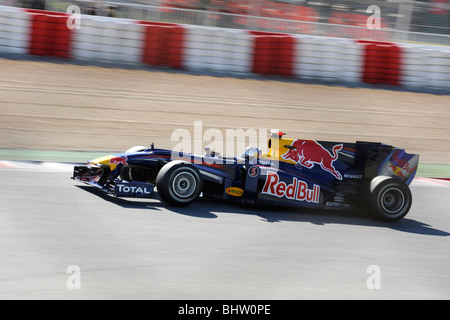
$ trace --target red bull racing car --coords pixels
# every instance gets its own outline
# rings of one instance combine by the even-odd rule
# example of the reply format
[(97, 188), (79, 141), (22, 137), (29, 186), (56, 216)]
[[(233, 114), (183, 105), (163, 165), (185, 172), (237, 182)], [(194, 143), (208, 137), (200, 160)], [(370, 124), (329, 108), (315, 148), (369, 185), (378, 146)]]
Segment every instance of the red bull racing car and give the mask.
[(187, 206), (200, 197), (213, 197), (247, 204), (282, 205), (322, 209), (337, 209), (364, 208), (371, 212), (375, 218), (387, 221), (399, 220), (407, 214), (412, 204), (412, 197), (409, 186), (415, 175), (420, 155), (406, 153), (403, 149), (380, 143), (368, 142), (344, 143), (284, 138), (284, 133), (273, 131), (268, 141), (268, 153), (262, 153), (258, 147), (248, 147), (241, 157), (222, 156), (205, 148), (207, 152), (203, 155), (189, 154), (153, 147), (134, 147), (121, 154), (112, 155), (89, 161), (87, 165), (75, 165), (72, 179), (94, 186), (111, 195), (118, 197), (152, 197), (155, 187), (160, 198), (170, 206)]

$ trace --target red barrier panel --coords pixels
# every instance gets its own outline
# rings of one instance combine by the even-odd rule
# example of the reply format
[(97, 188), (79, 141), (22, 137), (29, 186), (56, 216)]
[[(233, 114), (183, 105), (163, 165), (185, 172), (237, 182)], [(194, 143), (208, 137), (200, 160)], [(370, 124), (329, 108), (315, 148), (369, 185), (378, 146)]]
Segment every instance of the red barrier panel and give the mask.
[(365, 48), (364, 50), (365, 54), (364, 60), (363, 81), (367, 83), (376, 84), (380, 84), (401, 85), (401, 48), (395, 44), (388, 42), (378, 42), (361, 40), (357, 42), (364, 44)]
[(72, 32), (67, 26), (67, 22), (68, 14), (35, 10), (26, 10), (30, 13), (32, 24), (29, 47), (29, 53), (32, 55), (53, 56), (69, 58), (70, 56), (72, 37)]
[(290, 36), (285, 36), (279, 39), (280, 50), (279, 48), (279, 57), (278, 64), (279, 74), (285, 76), (294, 76), (294, 62), (295, 42), (294, 38)]
[(252, 72), (264, 75), (270, 75), (293, 76), (294, 63), (295, 41), (290, 35), (284, 34), (264, 32), (254, 31), (249, 32), (254, 36)]
[(145, 26), (144, 41), (144, 46), (142, 56), (142, 61), (147, 64), (154, 66), (166, 66), (174, 68), (183, 68), (184, 40), (185, 42), (185, 31), (183, 27), (176, 24), (156, 22), (141, 21), (139, 22)]

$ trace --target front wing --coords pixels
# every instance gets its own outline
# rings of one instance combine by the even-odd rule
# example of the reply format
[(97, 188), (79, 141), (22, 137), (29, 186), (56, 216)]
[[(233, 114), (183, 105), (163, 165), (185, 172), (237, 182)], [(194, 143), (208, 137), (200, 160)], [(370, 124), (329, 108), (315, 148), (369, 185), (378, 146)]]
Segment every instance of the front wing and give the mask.
[(135, 181), (128, 181), (116, 179), (111, 182), (108, 178), (110, 173), (109, 167), (91, 166), (75, 166), (72, 179), (88, 184), (97, 188), (108, 194), (118, 197), (147, 198), (151, 198), (154, 190), (154, 185), (150, 183)]

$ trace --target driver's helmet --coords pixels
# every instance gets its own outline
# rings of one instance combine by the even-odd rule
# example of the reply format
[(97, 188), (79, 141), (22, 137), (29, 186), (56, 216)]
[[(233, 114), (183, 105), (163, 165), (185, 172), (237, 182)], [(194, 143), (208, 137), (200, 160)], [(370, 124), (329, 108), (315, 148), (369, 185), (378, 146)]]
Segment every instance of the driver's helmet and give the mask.
[(254, 163), (256, 164), (262, 153), (260, 149), (259, 148), (254, 146), (249, 146), (251, 147), (247, 147), (241, 157), (242, 158), (249, 161), (250, 163)]

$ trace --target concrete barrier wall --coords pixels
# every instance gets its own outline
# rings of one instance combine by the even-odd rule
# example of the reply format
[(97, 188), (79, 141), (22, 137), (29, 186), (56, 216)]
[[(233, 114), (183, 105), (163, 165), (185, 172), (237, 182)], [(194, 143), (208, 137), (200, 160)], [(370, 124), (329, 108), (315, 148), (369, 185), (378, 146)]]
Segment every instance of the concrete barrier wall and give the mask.
[(244, 30), (228, 29), (213, 28), (197, 26), (185, 26), (186, 34), (184, 41), (184, 59), (186, 68), (192, 70), (203, 70), (221, 72), (251, 73), (252, 51), (252, 38), (250, 34)]
[(415, 87), (450, 88), (450, 47), (438, 46), (434, 46), (414, 45), (402, 45), (403, 54), (402, 75), (402, 85), (406, 87)]
[(349, 39), (308, 36), (296, 36), (296, 53), (295, 76), (307, 79), (316, 79), (334, 82), (339, 81), (354, 83), (361, 81), (361, 71), (363, 68), (363, 47), (354, 41)]
[(64, 13), (56, 13), (56, 12), (49, 14), (40, 12), (39, 10), (26, 10), (30, 18), (29, 41), (28, 46), (29, 54), (41, 56), (53, 56), (65, 58), (71, 57), (73, 38), (72, 40), (73, 34), (67, 27), (67, 21), (68, 15)]
[(135, 63), (140, 62), (142, 55), (142, 50), (144, 43), (143, 28), (132, 21), (128, 20), (91, 16), (82, 16), (82, 28), (71, 30), (73, 34), (72, 54), (71, 57), (78, 60), (115, 62), (124, 63)]
[(29, 52), (30, 35), (31, 25), (31, 16), (26, 12), (14, 7), (0, 6), (0, 52), (11, 54), (28, 54)]
[(433, 88), (450, 89), (450, 47), (413, 44), (404, 44), (301, 35), (297, 35), (164, 23), (82, 15), (80, 29), (68, 29), (66, 22), (69, 17), (67, 14), (0, 6), (0, 52), (10, 54), (24, 54), (54, 56), (83, 61), (99, 61), (115, 64), (125, 63), (141, 65), (159, 66), (197, 71), (210, 71), (227, 74), (258, 74), (266, 76), (274, 75), (304, 79), (314, 79), (331, 82), (382, 84), (412, 88)]

